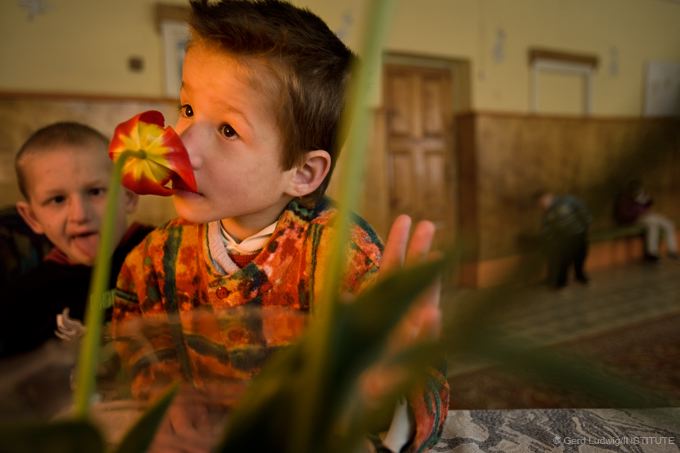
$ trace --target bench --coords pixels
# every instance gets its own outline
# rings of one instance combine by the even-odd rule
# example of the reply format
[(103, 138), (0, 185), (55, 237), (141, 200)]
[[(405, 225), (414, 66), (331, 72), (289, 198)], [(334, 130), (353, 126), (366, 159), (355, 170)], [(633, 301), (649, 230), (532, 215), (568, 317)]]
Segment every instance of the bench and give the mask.
[(644, 254), (644, 236), (645, 228), (641, 225), (628, 225), (592, 230), (589, 236), (590, 243), (587, 264), (587, 269), (599, 269), (641, 261)]
[(590, 242), (592, 243), (630, 238), (639, 238), (644, 235), (645, 226), (633, 224), (635, 225), (617, 226), (610, 228), (594, 230), (590, 232)]

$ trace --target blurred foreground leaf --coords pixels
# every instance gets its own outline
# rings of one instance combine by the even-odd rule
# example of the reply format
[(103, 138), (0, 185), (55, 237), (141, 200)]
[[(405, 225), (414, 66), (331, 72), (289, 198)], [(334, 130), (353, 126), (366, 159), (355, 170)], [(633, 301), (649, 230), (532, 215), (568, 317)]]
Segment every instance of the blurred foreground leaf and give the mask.
[(543, 347), (514, 338), (509, 340), (498, 333), (487, 332), (486, 341), (476, 341), (473, 347), (476, 356), (490, 359), (507, 369), (528, 377), (534, 381), (543, 382), (562, 389), (572, 390), (603, 403), (604, 407), (664, 407), (678, 405), (678, 402), (664, 396), (645, 387), (643, 383), (637, 383), (597, 367), (592, 361), (559, 352), (553, 348)]
[(104, 440), (97, 428), (87, 421), (79, 420), (63, 420), (57, 422), (43, 423), (3, 424), (0, 428), (0, 451), (5, 453), (99, 453), (104, 451)]
[(137, 452), (142, 452), (147, 450), (151, 444), (158, 429), (169, 407), (178, 391), (178, 387), (176, 385), (172, 387), (150, 407), (125, 435), (123, 439), (115, 450), (116, 453)]
[[(354, 402), (362, 398), (357, 385), (360, 375), (384, 356), (389, 337), (414, 300), (434, 279), (444, 263), (440, 260), (421, 264), (400, 270), (381, 280), (350, 302), (339, 302), (330, 332), (321, 332), (322, 325), (312, 322), (299, 342), (277, 355), (256, 378), (231, 416), (218, 451), (297, 451), (291, 443), (291, 431), (300, 420), (294, 420), (292, 410), (308, 387), (306, 367), (312, 366), (305, 355), (310, 343), (316, 342), (320, 334), (328, 334), (329, 341), (326, 353), (328, 370), (320, 387), (319, 397), (313, 401), (314, 409), (307, 413), (320, 415), (304, 422), (309, 427), (312, 447), (308, 451), (346, 451), (348, 445), (361, 439), (347, 439), (348, 434), (365, 434), (370, 417), (360, 417), (360, 426), (353, 425), (350, 431), (342, 426), (343, 418)], [(420, 374), (432, 357), (427, 354), (402, 354), (397, 362), (408, 372)], [(400, 388), (392, 397), (381, 402), (381, 406), (391, 406), (404, 389)]]

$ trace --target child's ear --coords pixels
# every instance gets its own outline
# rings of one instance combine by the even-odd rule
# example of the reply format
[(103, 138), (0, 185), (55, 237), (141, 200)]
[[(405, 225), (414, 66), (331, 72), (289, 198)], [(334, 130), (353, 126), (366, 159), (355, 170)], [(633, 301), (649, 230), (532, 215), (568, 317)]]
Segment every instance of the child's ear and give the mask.
[(331, 156), (326, 150), (314, 150), (306, 153), (302, 162), (293, 168), (294, 173), (289, 183), (287, 194), (297, 197), (302, 197), (315, 191), (322, 183), (330, 170), (331, 164)]
[(44, 234), (44, 230), (40, 221), (36, 217), (29, 203), (25, 201), (17, 201), (16, 204), (17, 211), (29, 227), (37, 234)]
[(137, 194), (128, 189), (123, 188), (123, 192), (125, 211), (128, 214), (132, 214), (136, 209), (138, 203), (139, 197)]

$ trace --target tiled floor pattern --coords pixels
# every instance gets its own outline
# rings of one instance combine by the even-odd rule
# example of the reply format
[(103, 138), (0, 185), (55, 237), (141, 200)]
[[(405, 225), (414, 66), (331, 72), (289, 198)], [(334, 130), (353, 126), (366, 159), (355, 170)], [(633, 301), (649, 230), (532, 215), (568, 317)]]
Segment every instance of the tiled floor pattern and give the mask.
[[(524, 289), (519, 293), (509, 289), (500, 293), (500, 303), (505, 296), (512, 306), (507, 308), (500, 324), (507, 334), (521, 336), (548, 345), (558, 344), (641, 323), (645, 321), (680, 313), (680, 261), (665, 260), (657, 264), (635, 264), (593, 273), (589, 284), (584, 286), (574, 283), (558, 291), (539, 285)], [(478, 297), (474, 290), (461, 290), (444, 296), (442, 303), (445, 320), (458, 303), (470, 297)], [(462, 364), (454, 360), (458, 365), (449, 368), (449, 375), (477, 368), (480, 364), (466, 361)]]

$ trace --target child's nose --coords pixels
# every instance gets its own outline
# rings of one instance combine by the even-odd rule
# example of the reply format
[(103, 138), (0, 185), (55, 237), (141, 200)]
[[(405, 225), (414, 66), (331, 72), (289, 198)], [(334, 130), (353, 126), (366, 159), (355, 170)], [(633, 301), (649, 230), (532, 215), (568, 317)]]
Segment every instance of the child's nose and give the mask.
[(191, 124), (190, 126), (182, 128), (179, 127), (175, 129), (180, 136), (184, 145), (187, 150), (193, 170), (199, 169), (202, 165), (203, 158), (200, 151), (205, 142), (205, 133), (200, 124)]
[(77, 196), (73, 196), (69, 201), (69, 215), (72, 222), (79, 223), (87, 222), (90, 218), (91, 211), (89, 203), (83, 197)]

